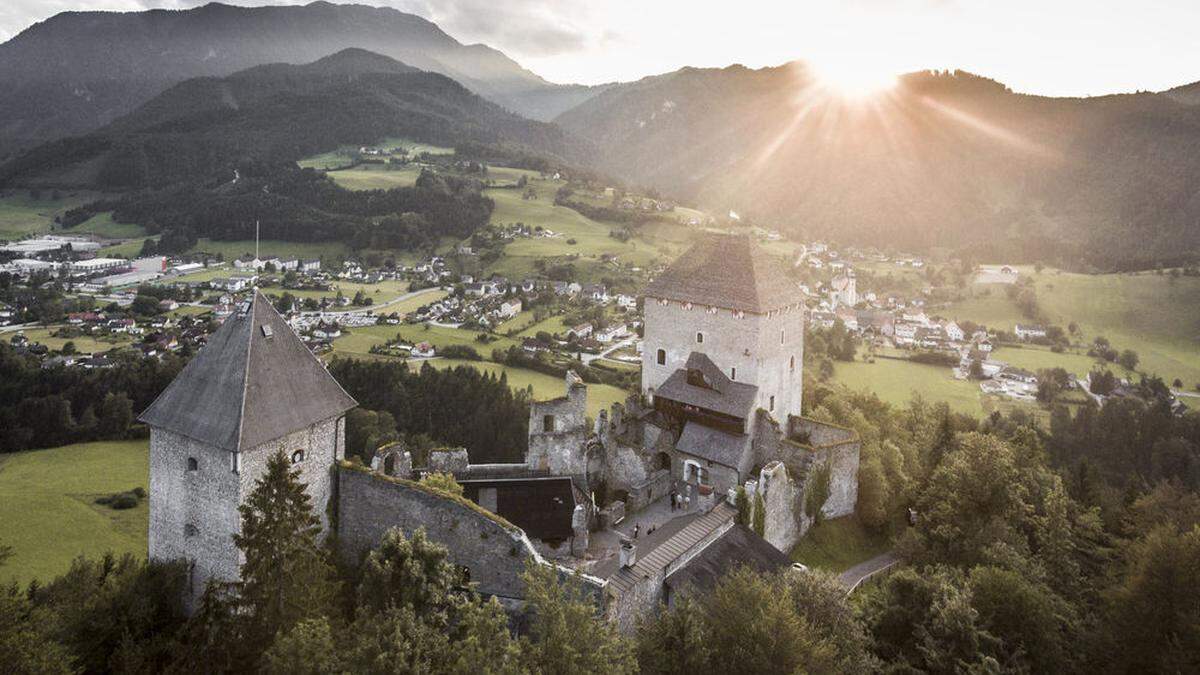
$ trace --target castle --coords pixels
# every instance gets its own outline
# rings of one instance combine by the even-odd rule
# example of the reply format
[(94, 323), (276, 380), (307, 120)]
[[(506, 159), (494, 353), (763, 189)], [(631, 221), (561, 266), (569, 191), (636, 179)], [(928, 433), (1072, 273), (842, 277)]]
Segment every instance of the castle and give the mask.
[[(379, 448), (366, 466), (345, 462), (345, 413), (355, 405), (262, 295), (256, 292), (140, 418), (151, 427), (150, 557), (190, 561), (193, 602), (211, 579), (236, 580), (240, 563), (232, 538), (240, 524), (237, 508), (263, 472), (267, 456), (280, 449), (297, 465), (324, 526), (337, 531), (336, 551), (348, 563), (358, 562), (392, 526), (410, 532), (420, 527), (445, 546), (478, 590), (516, 608), (524, 597), (520, 575), (528, 561), (579, 571), (614, 623), (631, 630), (638, 616), (682, 594), (707, 587), (734, 565), (749, 565), (765, 571), (790, 565), (787, 554), (814, 520), (809, 494), (828, 495), (818, 507), (827, 518), (854, 512), (860, 442), (855, 432), (801, 417), (804, 309), (797, 289), (748, 237), (709, 236), (646, 287), (642, 392), (589, 420), (586, 385), (568, 372), (562, 398), (531, 403), (527, 454), (521, 463), (473, 465), (464, 449), (434, 451), (423, 468), (400, 443)], [(465, 490), (458, 498), (428, 488), (415, 479), (429, 471), (451, 472)], [(757, 532), (738, 520), (735, 496), (741, 490), (753, 507)]]

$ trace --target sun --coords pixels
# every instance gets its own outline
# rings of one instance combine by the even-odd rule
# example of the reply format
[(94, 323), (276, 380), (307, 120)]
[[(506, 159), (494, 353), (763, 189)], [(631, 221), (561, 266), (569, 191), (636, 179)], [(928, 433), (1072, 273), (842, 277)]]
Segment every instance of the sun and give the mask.
[(886, 65), (873, 60), (849, 55), (842, 55), (837, 58), (812, 60), (809, 61), (818, 86), (844, 98), (856, 100), (867, 99), (881, 95), (895, 87), (898, 81), (895, 71)]

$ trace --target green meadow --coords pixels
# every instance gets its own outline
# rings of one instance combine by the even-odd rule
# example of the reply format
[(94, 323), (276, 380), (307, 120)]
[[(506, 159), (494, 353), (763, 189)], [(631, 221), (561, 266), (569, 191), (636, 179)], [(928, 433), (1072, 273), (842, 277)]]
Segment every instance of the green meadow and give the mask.
[(0, 455), (0, 542), (12, 548), (14, 554), (0, 570), (0, 579), (14, 579), (23, 584), (35, 578), (46, 580), (66, 572), (72, 559), (80, 555), (96, 557), (110, 551), (116, 554), (130, 552), (144, 557), (147, 544), (148, 506), (144, 500), (135, 508), (119, 511), (93, 502), (98, 497), (139, 487), (148, 489), (148, 443), (144, 440), (91, 443)]
[(834, 381), (841, 383), (853, 390), (864, 390), (875, 393), (881, 400), (897, 406), (904, 406), (910, 401), (915, 393), (930, 401), (945, 401), (955, 410), (979, 417), (985, 413), (981, 398), (982, 393), (977, 383), (966, 380), (955, 380), (951, 368), (917, 363), (905, 360), (877, 358), (874, 364), (859, 360), (852, 362), (835, 362)]
[(621, 226), (594, 221), (572, 209), (553, 204), (556, 190), (563, 185), (562, 181), (531, 179), (528, 184), (537, 194), (537, 199), (524, 199), (522, 190), (493, 188), (484, 193), (496, 202), (490, 223), (497, 225), (523, 223), (531, 227), (540, 226), (553, 232), (558, 236), (515, 239), (505, 247), (504, 255), (487, 270), (516, 280), (535, 273), (534, 261), (555, 258), (577, 257), (568, 261), (575, 265), (581, 281), (588, 282), (597, 280), (605, 274), (613, 274), (617, 270), (604, 264), (600, 257), (604, 255), (614, 256), (618, 262), (631, 266), (647, 267), (661, 255), (654, 247), (635, 238), (623, 243), (609, 235)]
[[(259, 244), (260, 257), (277, 256), (283, 258), (322, 259), (324, 265), (338, 264), (349, 255), (350, 249), (346, 244), (339, 242), (301, 242), (274, 240), (261, 240)], [(247, 254), (253, 255), (255, 248), (255, 240), (237, 240), (229, 241), (201, 238), (189, 253), (200, 252), (223, 255), (228, 262)]]
[(59, 195), (58, 199), (52, 198), (57, 191), (41, 190), (37, 199), (30, 191), (18, 190), (16, 191), (0, 191), (0, 240), (18, 239), (33, 234), (48, 232), (52, 229), (54, 218), (73, 208), (96, 199), (100, 196), (96, 193), (84, 192), (73, 192)]
[[(440, 369), (462, 366), (470, 367), (499, 377), (501, 373), (505, 374), (510, 388), (517, 390), (529, 390), (534, 401), (547, 400), (563, 396), (565, 392), (565, 384), (563, 379), (534, 371), (490, 362), (481, 362), (439, 358), (426, 361), (410, 361), (411, 367), (418, 368), (424, 363)], [(628, 395), (624, 390), (606, 384), (588, 384), (587, 388), (588, 394), (587, 414), (595, 418), (601, 410), (608, 410), (613, 403), (624, 402)]]
[(401, 187), (409, 187), (414, 186), (422, 168), (418, 165), (408, 165), (398, 168), (382, 165), (365, 164), (342, 170), (330, 171), (326, 174), (339, 186), (352, 190), (368, 190), (379, 189), (384, 190)]
[[(1072, 321), (1079, 325), (1082, 335), (1075, 340), (1090, 343), (1096, 336), (1105, 336), (1116, 349), (1134, 349), (1140, 356), (1139, 371), (1162, 376), (1168, 383), (1179, 377), (1188, 389), (1200, 382), (1200, 311), (1200, 278), (1150, 273), (1086, 275), (1047, 269), (1037, 274), (1032, 267), (1021, 266), (1020, 273), (1033, 276), (1039, 306), (1047, 322), (1066, 328)], [(936, 312), (958, 319), (966, 319), (1011, 331), (1013, 324), (1024, 321), (1014, 303), (1008, 300), (1002, 285), (976, 285), (971, 290), (976, 296)], [(1084, 355), (1037, 356), (1022, 363), (1002, 356), (996, 357), (1024, 367), (1060, 365), (1075, 373), (1083, 366)], [(1021, 359), (1030, 355), (1021, 354), (1013, 358)]]
[(90, 353), (101, 352), (132, 343), (132, 338), (125, 334), (117, 334), (98, 338), (90, 336), (68, 337), (53, 336), (52, 333), (56, 333), (60, 330), (56, 328), (35, 328), (23, 330), (22, 333), (32, 342), (38, 342), (53, 350), (60, 350), (68, 342), (73, 342), (77, 353)]
[(114, 221), (111, 212), (104, 212), (96, 215), (67, 231), (71, 233), (86, 234), (93, 234), (101, 237), (113, 239), (126, 239), (137, 238), (146, 236), (145, 228), (140, 225), (129, 223), (118, 223)]

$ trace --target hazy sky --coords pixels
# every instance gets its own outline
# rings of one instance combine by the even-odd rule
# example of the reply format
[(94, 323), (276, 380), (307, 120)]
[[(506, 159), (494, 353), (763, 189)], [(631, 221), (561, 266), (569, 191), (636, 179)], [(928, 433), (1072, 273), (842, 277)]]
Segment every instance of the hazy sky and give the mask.
[[(925, 68), (961, 68), (998, 79), (1018, 91), (1056, 95), (1086, 95), (1147, 89), (1157, 90), (1200, 80), (1200, 0), (515, 0), (376, 0), (365, 4), (388, 5), (428, 17), (462, 42), (484, 42), (498, 48), (549, 80), (588, 83), (633, 79), (685, 66), (724, 66), (735, 62), (758, 68), (800, 58), (828, 67), (868, 72), (915, 70)], [(0, 40), (9, 38), (33, 22), (68, 9), (141, 9), (149, 7), (189, 7), (204, 3), (193, 0), (0, 0)], [(250, 0), (232, 0), (236, 4), (267, 4)]]

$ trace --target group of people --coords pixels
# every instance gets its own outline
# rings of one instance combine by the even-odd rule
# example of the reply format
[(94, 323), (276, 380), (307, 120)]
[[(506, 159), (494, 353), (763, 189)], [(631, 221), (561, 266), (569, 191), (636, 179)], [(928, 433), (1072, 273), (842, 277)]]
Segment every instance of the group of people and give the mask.
[(681, 509), (685, 510), (690, 509), (692, 485), (689, 483), (685, 483), (684, 493), (680, 493), (675, 485), (673, 485), (669, 495), (671, 510), (674, 511)]
[[(692, 485), (685, 482), (683, 493), (679, 491), (677, 484), (673, 484), (672, 488), (669, 494), (670, 505), (671, 511), (690, 509)], [(641, 531), (640, 523), (635, 523), (632, 533), (632, 538), (637, 539)], [(655, 528), (651, 527), (647, 532), (648, 535), (653, 532)]]

